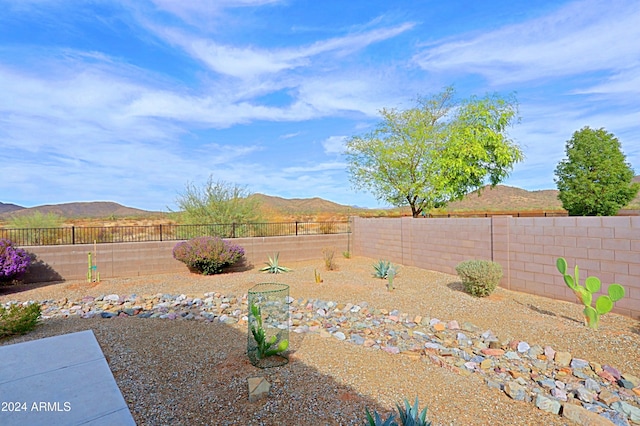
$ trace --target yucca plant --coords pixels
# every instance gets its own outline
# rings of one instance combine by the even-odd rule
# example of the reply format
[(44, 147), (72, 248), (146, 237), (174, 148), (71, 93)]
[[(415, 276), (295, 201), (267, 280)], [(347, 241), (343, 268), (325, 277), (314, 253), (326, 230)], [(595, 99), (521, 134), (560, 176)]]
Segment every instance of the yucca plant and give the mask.
[(396, 403), (396, 405), (400, 418), (400, 423), (397, 423), (394, 418), (394, 414), (392, 412), (387, 419), (383, 420), (375, 410), (373, 416), (366, 408), (366, 414), (367, 418), (366, 423), (367, 426), (431, 426), (431, 422), (426, 419), (427, 411), (426, 407), (421, 411), (419, 411), (419, 404), (417, 396), (415, 402), (412, 407), (406, 398), (404, 400), (404, 407)]
[(279, 273), (283, 273), (292, 271), (292, 269), (279, 265), (279, 253), (276, 253), (273, 258), (269, 256), (269, 261), (264, 263), (268, 265), (260, 269), (261, 272), (277, 274)]
[(252, 318), (251, 332), (257, 344), (258, 354), (258, 359), (263, 359), (278, 354), (287, 350), (289, 342), (285, 339), (281, 341), (274, 347), (277, 342), (277, 336), (273, 335), (268, 340), (263, 325), (260, 307), (254, 304), (251, 304), (250, 309), (253, 320)]

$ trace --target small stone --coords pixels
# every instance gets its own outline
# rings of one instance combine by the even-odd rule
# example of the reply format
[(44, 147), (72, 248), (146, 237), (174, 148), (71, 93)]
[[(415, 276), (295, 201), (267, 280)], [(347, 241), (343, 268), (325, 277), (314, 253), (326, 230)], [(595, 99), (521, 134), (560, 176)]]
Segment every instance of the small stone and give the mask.
[(486, 370), (490, 369), (493, 365), (493, 363), (491, 359), (485, 359), (480, 363), (480, 367), (481, 369)]
[(601, 391), (601, 386), (594, 380), (590, 378), (585, 379), (585, 388), (586, 388), (591, 391), (598, 393)]
[(544, 354), (547, 358), (547, 359), (553, 360), (556, 352), (553, 348), (549, 346), (545, 346), (544, 350)]
[(633, 406), (626, 402), (621, 401), (617, 401), (610, 405), (615, 410), (628, 416), (632, 422), (640, 423), (640, 408)]
[(112, 318), (116, 316), (116, 314), (112, 312), (102, 312), (101, 315), (102, 318)]
[(249, 402), (255, 402), (263, 398), (268, 396), (270, 390), (271, 384), (263, 377), (251, 377), (247, 379), (248, 384)]
[(584, 402), (591, 403), (594, 401), (594, 397), (593, 393), (584, 387), (580, 386), (575, 390), (577, 398)]
[(433, 329), (436, 331), (444, 331), (445, 329), (445, 324), (438, 322), (433, 325)]
[(365, 342), (365, 338), (361, 336), (356, 334), (352, 334), (350, 339), (352, 343), (356, 344), (357, 345), (363, 345)]
[(601, 426), (611, 426), (611, 422), (603, 417), (582, 407), (571, 403), (564, 403), (562, 411), (562, 417), (566, 418), (580, 425)]
[(505, 353), (504, 350), (500, 349), (496, 349), (486, 348), (481, 350), (481, 353), (488, 356), (494, 356), (498, 357), (503, 355)]
[(619, 386), (628, 389), (632, 389), (634, 388), (634, 384), (630, 381), (622, 378), (617, 381), (617, 382)]
[(459, 324), (457, 321), (453, 320), (447, 323), (447, 329), (452, 330), (459, 330), (460, 328)]
[(513, 351), (509, 351), (504, 354), (505, 358), (506, 358), (510, 360), (519, 360), (520, 358), (520, 356), (515, 352)]
[(339, 340), (343, 341), (347, 338), (346, 337), (344, 333), (339, 331), (334, 333), (333, 336)]
[(547, 412), (555, 414), (559, 414), (561, 406), (560, 402), (556, 400), (546, 397), (542, 395), (537, 395), (535, 403), (537, 408)]
[(526, 393), (525, 388), (513, 381), (507, 383), (504, 387), (504, 392), (510, 397), (515, 400), (521, 401), (525, 399)]
[(519, 353), (523, 353), (527, 352), (530, 348), (530, 345), (526, 342), (523, 341), (519, 342), (517, 346), (517, 350)]
[(384, 351), (389, 353), (392, 354), (399, 354), (400, 352), (399, 348), (394, 346), (387, 346), (383, 348)]
[(604, 389), (599, 393), (598, 398), (601, 401), (606, 404), (610, 406), (613, 403), (620, 400), (619, 396), (616, 394), (606, 389)]
[(616, 368), (606, 365), (602, 366), (603, 370), (610, 374), (617, 380), (618, 380), (621, 378), (621, 374), (620, 373)]
[(556, 352), (553, 358), (557, 365), (561, 367), (568, 367), (570, 364), (572, 357), (571, 353), (567, 352)]
[(621, 374), (622, 379), (626, 380), (632, 383), (634, 388), (640, 386), (640, 378), (638, 378), (638, 377), (628, 373), (623, 373), (625, 374)]
[(573, 358), (570, 363), (570, 367), (574, 369), (583, 369), (589, 367), (589, 363), (588, 361), (576, 358)]
[(120, 298), (117, 294), (110, 294), (105, 296), (104, 296), (103, 300), (113, 302), (118, 302)]
[(563, 401), (567, 401), (568, 398), (566, 393), (564, 390), (556, 388), (555, 388), (551, 390), (551, 392), (552, 396), (559, 400)]

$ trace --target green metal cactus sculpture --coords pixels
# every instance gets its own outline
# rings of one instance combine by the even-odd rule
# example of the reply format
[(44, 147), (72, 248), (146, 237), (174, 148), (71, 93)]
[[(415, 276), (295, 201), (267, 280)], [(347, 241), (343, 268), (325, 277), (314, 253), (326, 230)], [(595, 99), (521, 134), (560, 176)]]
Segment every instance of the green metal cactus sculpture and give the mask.
[(572, 289), (580, 301), (585, 305), (584, 314), (586, 324), (592, 329), (597, 330), (600, 316), (610, 312), (616, 302), (625, 296), (625, 291), (623, 286), (615, 283), (610, 285), (607, 290), (608, 295), (602, 295), (598, 297), (595, 303), (595, 307), (592, 307), (593, 295), (599, 291), (601, 287), (601, 282), (599, 278), (591, 276), (586, 278), (584, 286), (579, 284), (579, 269), (576, 264), (573, 276), (567, 272), (567, 261), (563, 258), (558, 258), (556, 264), (558, 271), (563, 274), (564, 280), (568, 287)]

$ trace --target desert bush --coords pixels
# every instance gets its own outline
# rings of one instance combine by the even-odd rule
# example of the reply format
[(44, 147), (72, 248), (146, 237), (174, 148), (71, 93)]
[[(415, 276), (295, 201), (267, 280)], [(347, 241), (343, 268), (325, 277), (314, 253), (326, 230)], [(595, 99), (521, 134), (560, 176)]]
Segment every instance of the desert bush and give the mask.
[(241, 259), (244, 255), (244, 249), (240, 246), (229, 243), (217, 237), (208, 237), (204, 236), (191, 239), (187, 241), (178, 243), (173, 250), (173, 257), (178, 260), (184, 263), (191, 269), (206, 275), (221, 273), (224, 268), (233, 264)]
[(14, 215), (10, 217), (8, 224), (10, 228), (56, 228), (61, 227), (65, 220), (65, 218), (57, 214), (50, 212), (44, 214), (38, 211), (37, 211), (29, 215)]
[(396, 405), (400, 419), (399, 423), (395, 421), (393, 412), (385, 421), (375, 410), (373, 416), (366, 408), (366, 426), (430, 426), (431, 422), (427, 418), (427, 410), (426, 406), (422, 411), (419, 411), (419, 404), (417, 396), (413, 406), (411, 406), (406, 398), (404, 400), (404, 407), (399, 404)]
[(31, 303), (33, 304), (23, 305), (13, 304), (7, 308), (0, 304), (0, 338), (6, 337), (19, 334), (24, 334), (32, 330), (37, 326), (41, 313), (41, 306), (37, 303)]
[(335, 249), (331, 248), (323, 248), (322, 251), (325, 265), (325, 269), (329, 271), (335, 270), (337, 269), (337, 265), (334, 259), (335, 253)]
[(16, 279), (19, 279), (27, 270), (31, 263), (31, 256), (23, 249), (15, 247), (11, 241), (7, 239), (2, 239), (0, 242), (0, 285), (4, 283), (9, 283)]
[(495, 262), (484, 260), (470, 260), (459, 263), (456, 267), (456, 270), (461, 279), (466, 291), (472, 295), (482, 297), (490, 295), (495, 289), (503, 275), (501, 265)]

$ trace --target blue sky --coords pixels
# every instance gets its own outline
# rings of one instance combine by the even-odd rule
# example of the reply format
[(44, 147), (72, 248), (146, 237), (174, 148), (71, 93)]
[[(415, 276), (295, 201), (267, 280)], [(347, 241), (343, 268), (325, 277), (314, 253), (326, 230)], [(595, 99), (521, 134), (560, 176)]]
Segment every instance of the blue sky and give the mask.
[(554, 171), (573, 132), (585, 126), (607, 129), (618, 137), (629, 162), (640, 175), (640, 3), (636, 0), (532, 1), (308, 0), (90, 0), (0, 0), (0, 147), (3, 154), (0, 201), (27, 206), (79, 201), (113, 201), (132, 207), (154, 210), (175, 209), (175, 200), (189, 182), (201, 186), (209, 176), (246, 186), (250, 191), (289, 198), (320, 197), (343, 204), (376, 207), (380, 205), (369, 193), (352, 190), (342, 152), (345, 138), (369, 132), (379, 120), (378, 112), (382, 107), (409, 108), (417, 96), (438, 93), (446, 86), (454, 85), (460, 98), (489, 93), (517, 93), (522, 121), (509, 131), (527, 155), (504, 183), (531, 190), (555, 188)]

